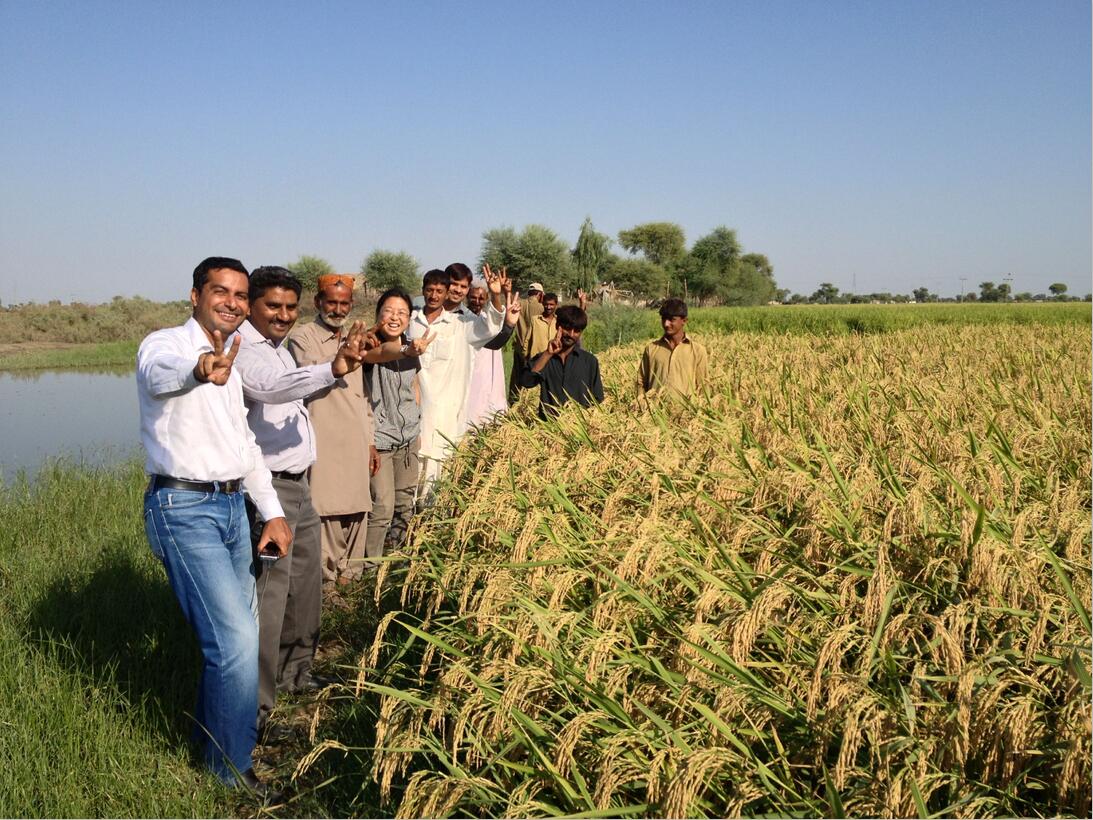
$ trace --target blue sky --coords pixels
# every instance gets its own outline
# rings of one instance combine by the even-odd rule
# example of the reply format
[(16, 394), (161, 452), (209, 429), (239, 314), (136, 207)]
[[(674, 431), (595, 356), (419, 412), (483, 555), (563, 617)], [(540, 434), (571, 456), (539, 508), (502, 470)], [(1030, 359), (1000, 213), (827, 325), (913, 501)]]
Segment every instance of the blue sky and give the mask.
[(608, 235), (645, 221), (678, 221), (691, 242), (721, 224), (736, 229), (745, 250), (768, 254), (780, 286), (807, 293), (829, 280), (844, 290), (908, 292), (921, 284), (946, 295), (1012, 274), (1015, 291), (1043, 292), (1055, 280), (1084, 295), (1091, 280), (1091, 23), (1089, 2), (960, 2), (460, 3), (0, 2), (0, 301), (106, 300), (116, 294), (183, 299), (192, 267), (205, 255), (236, 255), (249, 266), (286, 263), (305, 253), (324, 256), (342, 271), (355, 271), (372, 249), (407, 250), (426, 268), (477, 259), (484, 229), (544, 223), (572, 244), (586, 214)]

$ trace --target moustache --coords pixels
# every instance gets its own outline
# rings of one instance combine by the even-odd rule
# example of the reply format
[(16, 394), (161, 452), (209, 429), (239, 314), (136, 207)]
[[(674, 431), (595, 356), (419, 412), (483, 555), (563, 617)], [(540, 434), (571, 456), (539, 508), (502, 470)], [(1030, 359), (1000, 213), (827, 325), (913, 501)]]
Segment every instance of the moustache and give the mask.
[(341, 327), (348, 320), (348, 315), (344, 315), (334, 312), (322, 314), (324, 320), (330, 327)]

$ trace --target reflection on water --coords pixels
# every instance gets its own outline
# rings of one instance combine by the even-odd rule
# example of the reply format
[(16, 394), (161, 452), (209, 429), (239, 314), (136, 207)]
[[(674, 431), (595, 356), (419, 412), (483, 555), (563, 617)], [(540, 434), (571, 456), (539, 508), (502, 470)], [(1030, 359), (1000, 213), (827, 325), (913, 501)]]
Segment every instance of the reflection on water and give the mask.
[(92, 369), (0, 372), (0, 480), (9, 481), (22, 469), (33, 475), (47, 458), (60, 456), (93, 464), (105, 464), (129, 458), (139, 453), (139, 420), (134, 370), (130, 367)]

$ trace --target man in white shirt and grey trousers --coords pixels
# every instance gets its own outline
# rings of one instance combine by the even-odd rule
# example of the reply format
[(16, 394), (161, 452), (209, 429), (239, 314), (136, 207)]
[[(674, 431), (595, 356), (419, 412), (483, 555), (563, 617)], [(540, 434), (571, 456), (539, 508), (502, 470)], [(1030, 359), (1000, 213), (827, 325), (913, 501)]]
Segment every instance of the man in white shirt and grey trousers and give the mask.
[(168, 580), (186, 618), (196, 634), (204, 659), (195, 713), (195, 737), (202, 745), (206, 764), (227, 785), (243, 785), (267, 800), (278, 796), (255, 776), (251, 759), (257, 733), (258, 632), (256, 618), (257, 601), (250, 534), (242, 490), (246, 490), (265, 522), (256, 549), (286, 556), (293, 537), (260, 450), (247, 423), (241, 378), (233, 365), (241, 343), (236, 331), (249, 310), (248, 270), (236, 259), (212, 256), (195, 267), (191, 295), (192, 317), (182, 326), (154, 332), (144, 339), (137, 354), (137, 379), (141, 432), (150, 482), (144, 498), (145, 526), (151, 549), (165, 566)]
[[(310, 670), (318, 644), (321, 609), (322, 560), (319, 517), (312, 504), (307, 469), (316, 461), (316, 435), (303, 400), (359, 367), (364, 333), (358, 322), (349, 333), (346, 343), (331, 362), (298, 367), (283, 343), (298, 318), (301, 283), (289, 270), (281, 267), (260, 267), (250, 273), (250, 317), (238, 330), (243, 340), (235, 365), (242, 378), (248, 422), (272, 474), (273, 485), (294, 535), (292, 552), (277, 561), (261, 560), (256, 572), (259, 603), (259, 738), (266, 744), (287, 738), (288, 731), (266, 724), (279, 692), (306, 692), (321, 689), (325, 682)], [(255, 505), (247, 504), (252, 523), (258, 519)]]

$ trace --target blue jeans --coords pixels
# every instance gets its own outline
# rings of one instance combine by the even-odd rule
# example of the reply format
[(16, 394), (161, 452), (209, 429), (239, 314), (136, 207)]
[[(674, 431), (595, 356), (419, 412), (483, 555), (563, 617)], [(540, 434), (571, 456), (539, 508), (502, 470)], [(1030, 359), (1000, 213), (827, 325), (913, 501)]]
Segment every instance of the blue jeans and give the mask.
[(248, 522), (242, 493), (222, 494), (163, 488), (144, 496), (144, 516), (146, 533), (153, 553), (164, 564), (168, 579), (186, 619), (196, 634), (204, 660), (195, 713), (195, 735), (202, 742), (206, 764), (225, 784), (236, 784), (236, 775), (252, 768), (252, 752), (257, 740), (258, 662), (257, 598)]

